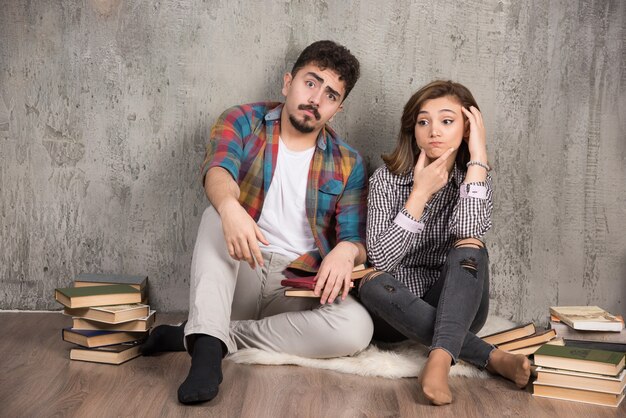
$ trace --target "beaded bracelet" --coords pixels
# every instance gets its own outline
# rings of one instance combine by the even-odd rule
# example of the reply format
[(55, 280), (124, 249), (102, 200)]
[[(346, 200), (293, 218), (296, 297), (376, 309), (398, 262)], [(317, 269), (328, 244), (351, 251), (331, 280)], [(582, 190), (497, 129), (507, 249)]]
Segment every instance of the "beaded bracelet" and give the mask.
[(471, 160), (473, 161), (469, 161), (466, 165), (466, 167), (468, 167), (472, 165), (475, 165), (484, 168), (487, 172), (491, 171), (491, 168), (486, 164), (479, 161)]

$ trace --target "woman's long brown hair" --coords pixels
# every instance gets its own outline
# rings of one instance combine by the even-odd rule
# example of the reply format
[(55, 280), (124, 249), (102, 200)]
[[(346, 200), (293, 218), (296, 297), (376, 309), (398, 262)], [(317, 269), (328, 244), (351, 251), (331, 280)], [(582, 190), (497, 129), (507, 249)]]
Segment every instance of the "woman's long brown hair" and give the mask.
[[(383, 160), (388, 168), (393, 174), (402, 175), (409, 173), (414, 169), (420, 151), (416, 143), (415, 128), (418, 113), (425, 101), (442, 97), (451, 96), (457, 99), (463, 107), (468, 108), (472, 105), (478, 109), (478, 105), (470, 91), (461, 84), (444, 80), (435, 80), (419, 89), (406, 103), (401, 119), (401, 128), (396, 147), (390, 154), (382, 155)], [(467, 141), (462, 141), (456, 157), (457, 164), (464, 170), (470, 157)]]

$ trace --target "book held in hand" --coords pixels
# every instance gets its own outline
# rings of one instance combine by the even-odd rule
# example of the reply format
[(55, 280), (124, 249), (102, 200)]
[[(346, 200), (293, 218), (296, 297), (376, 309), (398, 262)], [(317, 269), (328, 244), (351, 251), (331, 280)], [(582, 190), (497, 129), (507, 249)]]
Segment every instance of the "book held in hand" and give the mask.
[[(319, 298), (321, 296), (316, 296), (313, 290), (305, 288), (290, 287), (292, 288), (288, 288), (284, 291), (284, 295), (288, 297), (309, 297), (313, 298), (315, 297)], [(343, 292), (341, 290), (338, 294), (338, 296), (341, 296)], [(351, 288), (354, 288), (354, 283), (351, 283)]]
[(118, 365), (123, 363), (140, 355), (140, 345), (137, 343), (131, 343), (127, 344), (122, 344), (93, 348), (88, 348), (78, 347), (70, 349), (70, 359), (75, 360), (109, 364)]
[(619, 332), (624, 328), (624, 324), (615, 316), (596, 306), (564, 306), (560, 307), (550, 307), (550, 314), (555, 316), (568, 325), (577, 330), (615, 331)]
[(625, 359), (623, 353), (574, 347), (550, 345), (546, 344), (539, 348), (534, 354), (534, 361), (535, 365), (551, 368), (615, 376), (619, 374), (624, 368)]
[(497, 345), (501, 344), (521, 338), (529, 336), (535, 333), (536, 331), (534, 323), (529, 323), (505, 330), (501, 331), (485, 336), (481, 337), (481, 339), (489, 344)]
[(122, 305), (115, 305), (95, 307), (75, 308), (64, 308), (63, 313), (69, 316), (82, 318), (106, 323), (115, 324), (126, 322), (146, 317), (149, 315), (149, 306), (144, 304), (124, 304)]
[(156, 312), (151, 310), (148, 316), (130, 321), (115, 324), (105, 323), (88, 319), (77, 317), (73, 317), (73, 325), (72, 329), (77, 330), (101, 330), (116, 331), (139, 332), (148, 331), (155, 321)]
[(286, 289), (284, 292), (284, 296), (289, 297), (310, 297), (312, 298), (317, 297), (321, 297), (315, 295), (313, 290), (303, 289), (293, 288), (289, 288), (291, 289)]
[[(280, 285), (291, 288), (284, 291), (284, 296), (303, 297), (320, 297), (314, 295), (313, 291), (315, 288), (317, 275), (310, 275), (312, 276), (307, 276), (288, 278), (282, 280)], [(351, 280), (356, 280), (360, 279), (370, 272), (375, 270), (372, 268), (365, 268), (363, 264), (355, 267), (351, 275)], [(354, 288), (354, 283), (350, 286)]]
[(75, 330), (69, 327), (62, 330), (62, 338), (64, 341), (80, 345), (84, 347), (97, 347), (125, 343), (143, 339), (147, 336), (148, 332), (125, 332), (98, 330)]
[(68, 308), (76, 308), (113, 305), (135, 303), (140, 303), (142, 298), (142, 292), (128, 285), (106, 285), (104, 286), (99, 286), (63, 288), (59, 288), (55, 289), (55, 299)]
[(303, 289), (314, 290), (316, 283), (316, 276), (307, 276), (305, 277), (291, 278), (282, 280), (281, 283), (282, 286), (295, 288), (299, 289)]

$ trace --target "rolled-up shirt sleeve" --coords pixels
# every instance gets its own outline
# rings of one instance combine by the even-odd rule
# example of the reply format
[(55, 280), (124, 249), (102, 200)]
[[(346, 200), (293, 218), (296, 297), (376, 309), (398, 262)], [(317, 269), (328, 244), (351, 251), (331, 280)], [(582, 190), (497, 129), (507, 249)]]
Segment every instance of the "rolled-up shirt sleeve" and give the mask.
[(203, 166), (203, 176), (210, 168), (219, 167), (226, 169), (231, 175), (236, 182), (238, 179), (243, 153), (243, 138), (250, 132), (244, 132), (245, 127), (250, 125), (241, 122), (247, 119), (245, 112), (238, 107), (233, 107), (225, 111), (217, 120), (211, 129), (210, 138)]
[(450, 220), (449, 226), (451, 234), (457, 239), (472, 238), (482, 238), (492, 226), (492, 218), (491, 220), (493, 205), (492, 194), (493, 194), (491, 177), (488, 173), (486, 180), (483, 182), (461, 183), (459, 190), (459, 199), (458, 199)]
[(368, 260), (376, 269), (391, 272), (396, 268), (406, 254), (418, 243), (428, 215), (428, 208), (425, 208), (424, 213), (419, 220), (410, 215), (403, 206), (398, 212), (397, 205), (397, 186), (390, 184), (381, 177), (377, 172), (370, 180), (368, 202), (367, 233), (367, 246)]

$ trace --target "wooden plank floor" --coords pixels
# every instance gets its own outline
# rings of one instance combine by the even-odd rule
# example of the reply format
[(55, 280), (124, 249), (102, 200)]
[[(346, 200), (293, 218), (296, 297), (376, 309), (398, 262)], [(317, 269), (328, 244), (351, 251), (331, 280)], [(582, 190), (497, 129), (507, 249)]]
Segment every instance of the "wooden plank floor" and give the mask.
[[(452, 378), (451, 384), (455, 399), (453, 404), (443, 407), (429, 406), (420, 394), (416, 379), (399, 379), (369, 378), (295, 366), (259, 366), (239, 365), (228, 361), (224, 362), (224, 380), (217, 398), (208, 403), (197, 406), (182, 406), (176, 400), (176, 389), (188, 372), (189, 358), (186, 353), (170, 353), (156, 357), (141, 357), (119, 366), (72, 361), (68, 360), (70, 345), (61, 340), (61, 328), (69, 325), (70, 319), (58, 313), (0, 313), (0, 417), (107, 417), (120, 416), (131, 417), (186, 416), (221, 417), (410, 417), (422, 416), (437, 417), (609, 417), (626, 416), (626, 402), (617, 409), (562, 401), (534, 398), (528, 390), (519, 390), (501, 378), (480, 379)], [(181, 315), (160, 315), (158, 323), (181, 320)]]

